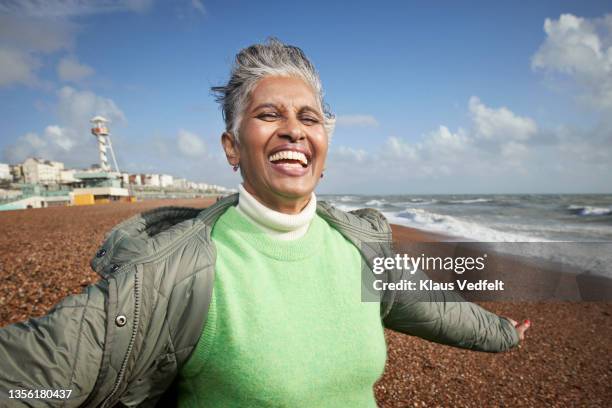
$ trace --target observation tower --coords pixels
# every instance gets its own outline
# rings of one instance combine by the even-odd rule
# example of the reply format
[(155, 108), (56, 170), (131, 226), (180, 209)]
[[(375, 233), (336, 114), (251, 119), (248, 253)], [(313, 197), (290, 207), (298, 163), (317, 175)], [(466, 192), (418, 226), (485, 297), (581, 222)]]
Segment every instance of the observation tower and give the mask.
[(93, 125), (91, 129), (92, 136), (97, 137), (100, 160), (100, 164), (102, 172), (110, 172), (111, 169), (108, 163), (107, 150), (110, 150), (113, 161), (115, 172), (120, 173), (112, 145), (109, 131), (107, 126), (108, 120), (101, 116), (95, 116), (90, 121)]

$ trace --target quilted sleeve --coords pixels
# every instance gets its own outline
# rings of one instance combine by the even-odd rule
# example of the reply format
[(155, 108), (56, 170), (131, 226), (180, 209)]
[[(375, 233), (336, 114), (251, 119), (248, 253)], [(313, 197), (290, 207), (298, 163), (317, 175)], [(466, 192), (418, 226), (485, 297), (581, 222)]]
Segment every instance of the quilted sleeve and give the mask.
[[(0, 406), (63, 407), (78, 406), (84, 402), (95, 385), (102, 358), (106, 319), (104, 293), (106, 288), (105, 280), (86, 288), (83, 293), (65, 298), (52, 309), (47, 315), (0, 328)], [(28, 391), (32, 391), (32, 398), (27, 398)], [(26, 391), (26, 398), (15, 398), (24, 396), (22, 391)], [(49, 397), (48, 390), (55, 392)]]

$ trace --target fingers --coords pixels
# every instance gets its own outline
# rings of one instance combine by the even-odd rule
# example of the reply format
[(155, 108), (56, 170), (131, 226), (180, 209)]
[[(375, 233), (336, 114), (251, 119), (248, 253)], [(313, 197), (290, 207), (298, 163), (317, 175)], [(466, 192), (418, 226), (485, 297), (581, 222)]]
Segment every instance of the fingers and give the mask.
[(526, 329), (527, 331), (531, 325), (531, 324), (530, 320), (525, 320), (520, 324), (515, 324), (515, 328), (518, 332), (519, 338), (522, 342), (523, 339), (524, 341)]

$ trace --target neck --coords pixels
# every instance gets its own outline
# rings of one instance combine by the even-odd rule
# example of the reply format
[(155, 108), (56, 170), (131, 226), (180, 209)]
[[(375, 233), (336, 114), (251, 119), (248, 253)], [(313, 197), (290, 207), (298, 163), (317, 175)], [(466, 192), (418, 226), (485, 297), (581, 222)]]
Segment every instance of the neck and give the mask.
[(296, 214), (288, 214), (271, 209), (261, 203), (241, 185), (239, 185), (239, 201), (236, 210), (265, 232), (274, 237), (285, 240), (297, 239), (305, 234), (316, 212), (316, 197), (313, 192), (310, 199), (303, 209)]

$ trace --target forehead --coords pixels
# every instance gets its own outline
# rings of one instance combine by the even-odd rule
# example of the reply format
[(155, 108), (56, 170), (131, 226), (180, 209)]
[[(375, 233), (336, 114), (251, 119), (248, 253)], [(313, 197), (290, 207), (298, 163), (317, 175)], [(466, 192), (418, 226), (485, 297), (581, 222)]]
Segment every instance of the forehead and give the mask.
[(264, 78), (258, 81), (251, 93), (249, 106), (254, 107), (263, 103), (271, 103), (277, 105), (299, 107), (306, 105), (315, 108), (318, 106), (316, 95), (311, 86), (301, 79), (294, 77), (285, 77), (275, 76)]

